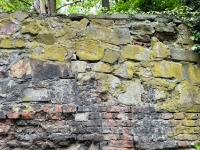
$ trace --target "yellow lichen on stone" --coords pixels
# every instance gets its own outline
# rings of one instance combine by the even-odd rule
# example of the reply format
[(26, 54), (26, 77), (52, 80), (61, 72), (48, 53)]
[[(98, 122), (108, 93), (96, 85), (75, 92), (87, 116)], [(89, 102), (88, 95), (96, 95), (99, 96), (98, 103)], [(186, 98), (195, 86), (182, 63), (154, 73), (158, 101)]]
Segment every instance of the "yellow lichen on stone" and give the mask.
[(5, 48), (21, 48), (26, 46), (26, 45), (25, 41), (21, 40), (15, 40), (3, 39), (0, 43), (0, 47)]
[(16, 105), (12, 106), (12, 110), (15, 112), (22, 112), (20, 111), (25, 112), (32, 112), (33, 110), (33, 109), (30, 105), (29, 103), (24, 103), (20, 104), (14, 104)]
[(122, 59), (139, 60), (149, 60), (150, 58), (150, 52), (143, 47), (135, 45), (128, 45), (126, 46), (122, 49), (121, 56)]
[(188, 68), (188, 73), (190, 81), (194, 83), (200, 83), (200, 67), (199, 66), (190, 64)]
[(64, 47), (59, 45), (59, 44), (56, 43), (52, 46), (43, 46), (38, 44), (38, 47), (36, 47), (37, 43), (36, 43), (30, 47), (32, 47), (32, 49), (30, 51), (30, 57), (35, 59), (42, 60), (50, 60), (63, 62), (65, 61), (66, 51)]
[(104, 50), (97, 41), (91, 40), (82, 40), (84, 41), (79, 41), (76, 43), (77, 55), (80, 59), (81, 60), (89, 60), (93, 61), (95, 60), (99, 60), (103, 57), (104, 53)]
[(66, 52), (65, 48), (57, 44), (54, 44), (54, 45), (46, 49), (45, 50), (43, 58), (49, 60), (59, 61), (63, 62), (65, 60)]
[(152, 44), (152, 53), (153, 57), (158, 58), (165, 58), (169, 56), (169, 52), (166, 46), (161, 42), (154, 42), (156, 43)]
[(99, 63), (94, 64), (93, 69), (93, 71), (100, 72), (109, 73), (113, 71), (113, 66), (110, 65), (102, 62), (97, 62)]
[(124, 62), (123, 64), (117, 65), (115, 66), (116, 70), (114, 72), (115, 75), (118, 76), (125, 78), (129, 78), (129, 79), (133, 77), (134, 71), (134, 62), (128, 61)]
[(171, 62), (163, 60), (163, 61), (158, 62), (154, 62), (150, 63), (154, 66), (153, 72), (153, 76), (156, 77), (171, 78), (180, 78), (178, 79), (182, 78), (182, 64), (178, 63)]

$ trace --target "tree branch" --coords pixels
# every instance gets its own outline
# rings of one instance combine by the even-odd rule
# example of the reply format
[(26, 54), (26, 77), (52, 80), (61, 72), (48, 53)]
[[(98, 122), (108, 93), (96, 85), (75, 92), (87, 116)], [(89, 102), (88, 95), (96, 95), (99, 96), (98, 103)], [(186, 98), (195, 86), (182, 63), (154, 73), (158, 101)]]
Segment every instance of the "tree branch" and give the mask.
[(56, 9), (57, 11), (66, 6), (74, 4), (81, 2), (81, 0), (77, 0), (79, 1), (69, 3), (62, 6)]
[(34, 5), (23, 0), (19, 0), (19, 1), (31, 6), (32, 6)]

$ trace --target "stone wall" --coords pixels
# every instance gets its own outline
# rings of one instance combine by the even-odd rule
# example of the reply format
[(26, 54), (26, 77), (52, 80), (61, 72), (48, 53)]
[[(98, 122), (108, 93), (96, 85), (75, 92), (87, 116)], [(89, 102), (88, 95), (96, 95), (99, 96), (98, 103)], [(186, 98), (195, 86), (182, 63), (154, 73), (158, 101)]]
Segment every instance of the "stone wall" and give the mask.
[(48, 150), (52, 149), (59, 150), (158, 150), (168, 149), (185, 150), (194, 149), (193, 144), (200, 142), (200, 68), (198, 64), (200, 58), (198, 54), (188, 50), (193, 43), (190, 39), (190, 33), (186, 26), (179, 21), (170, 17), (151, 15), (136, 15), (130, 16), (126, 15), (94, 16), (75, 15), (65, 16), (46, 16), (26, 13), (20, 11), (10, 14), (0, 13), (0, 143), (0, 149), (5, 150)]

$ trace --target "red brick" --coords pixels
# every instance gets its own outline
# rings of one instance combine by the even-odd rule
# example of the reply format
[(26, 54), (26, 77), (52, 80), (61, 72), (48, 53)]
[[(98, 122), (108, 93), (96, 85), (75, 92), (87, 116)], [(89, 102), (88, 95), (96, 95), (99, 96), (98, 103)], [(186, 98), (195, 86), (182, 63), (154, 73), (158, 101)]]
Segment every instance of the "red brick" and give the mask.
[(21, 118), (24, 119), (33, 119), (34, 117), (34, 113), (26, 112), (24, 112), (21, 114)]
[(49, 115), (49, 119), (52, 120), (59, 120), (61, 118), (61, 114), (59, 113), (50, 113)]
[(20, 118), (20, 116), (18, 112), (13, 112), (15, 113), (8, 113), (7, 116), (9, 119), (16, 119)]
[(107, 141), (113, 140), (117, 140), (119, 136), (118, 134), (106, 134), (108, 135), (104, 135), (104, 140), (109, 140)]
[(109, 142), (109, 146), (119, 147), (128, 148), (132, 148), (133, 146), (133, 141), (123, 140), (110, 140)]
[(112, 106), (109, 110), (109, 112), (123, 112), (123, 108), (120, 106)]
[(55, 108), (56, 113), (61, 113), (62, 111), (62, 106), (60, 105), (56, 105)]
[(173, 114), (171, 113), (164, 113), (163, 112), (162, 117), (164, 120), (168, 120), (173, 118)]
[(102, 118), (107, 119), (111, 119), (112, 117), (112, 113), (104, 113), (102, 117)]
[(125, 118), (124, 114), (120, 113), (113, 113), (113, 119), (124, 119)]
[(135, 114), (133, 113), (126, 113), (125, 115), (127, 116), (129, 120), (131, 120), (135, 119)]
[(124, 134), (120, 136), (120, 139), (123, 140), (133, 141), (133, 136), (126, 134)]
[(0, 134), (5, 133), (6, 133), (6, 126), (0, 126)]
[(35, 119), (44, 120), (46, 120), (46, 112), (39, 112), (35, 113)]
[(120, 122), (116, 120), (109, 119), (107, 120), (106, 120), (102, 123), (106, 126), (111, 127), (117, 126), (121, 123)]
[(135, 125), (131, 120), (124, 120), (123, 122), (123, 126), (126, 127), (131, 127)]

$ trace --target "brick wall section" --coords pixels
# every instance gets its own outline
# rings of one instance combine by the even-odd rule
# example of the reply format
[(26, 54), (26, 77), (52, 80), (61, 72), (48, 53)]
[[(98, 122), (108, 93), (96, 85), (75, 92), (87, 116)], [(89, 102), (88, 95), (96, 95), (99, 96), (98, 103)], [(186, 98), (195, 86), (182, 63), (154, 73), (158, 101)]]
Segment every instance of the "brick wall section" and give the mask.
[(200, 143), (200, 103), (199, 98), (200, 82), (199, 78), (200, 70), (198, 64), (200, 56), (189, 49), (193, 43), (190, 39), (191, 34), (186, 26), (176, 19), (157, 15), (119, 15), (87, 16), (81, 15), (59, 16), (50, 16), (30, 14), (19, 11), (11, 14), (0, 13), (0, 148), (4, 150), (47, 150), (51, 149), (60, 150), (163, 150), (171, 149), (178, 150), (194, 150), (194, 144)]

